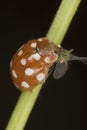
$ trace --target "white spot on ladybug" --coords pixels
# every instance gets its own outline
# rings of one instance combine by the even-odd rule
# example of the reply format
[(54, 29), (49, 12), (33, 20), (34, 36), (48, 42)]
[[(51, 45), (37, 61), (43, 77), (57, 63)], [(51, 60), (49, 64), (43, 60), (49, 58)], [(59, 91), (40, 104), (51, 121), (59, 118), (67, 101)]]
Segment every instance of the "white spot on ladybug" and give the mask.
[(32, 48), (36, 48), (37, 44), (38, 43), (34, 42), (30, 44), (32, 45), (31, 46)]
[(22, 65), (26, 65), (27, 62), (26, 59), (22, 58), (20, 61)]
[(47, 57), (44, 59), (45, 63), (54, 63), (56, 60), (57, 62), (58, 56), (57, 54), (54, 54), (55, 57), (52, 59), (51, 59), (48, 57)]
[(35, 54), (33, 54), (33, 58), (38, 61), (39, 59), (40, 61), (41, 56), (37, 53)]
[(40, 60), (41, 56), (37, 53), (36, 53), (32, 55), (27, 59), (29, 60), (33, 60), (34, 59), (38, 61)]
[(41, 41), (39, 42), (43, 41), (43, 38), (39, 38), (38, 41)]
[(34, 74), (34, 70), (30, 68), (26, 68), (25, 71), (25, 75), (26, 75), (30, 76)]
[(61, 48), (61, 45), (58, 45), (59, 48)]
[(30, 87), (28, 83), (26, 81), (22, 81), (21, 84), (22, 87), (29, 88)]
[(50, 59), (51, 58), (47, 57), (43, 60), (47, 63), (51, 63)]
[(21, 56), (23, 54), (23, 50), (21, 50), (18, 52), (18, 56)]
[(42, 81), (45, 77), (45, 74), (43, 73), (39, 73), (36, 77), (36, 78), (38, 81)]
[(16, 79), (18, 77), (15, 71), (16, 70), (12, 70), (12, 74)]

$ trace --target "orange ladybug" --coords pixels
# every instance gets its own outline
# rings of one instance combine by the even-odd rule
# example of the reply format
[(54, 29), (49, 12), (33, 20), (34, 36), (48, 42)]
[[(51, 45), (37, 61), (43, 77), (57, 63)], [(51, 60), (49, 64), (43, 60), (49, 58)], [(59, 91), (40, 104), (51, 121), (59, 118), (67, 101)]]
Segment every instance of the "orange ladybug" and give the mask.
[(59, 79), (64, 76), (66, 72), (68, 69), (68, 62), (70, 61), (77, 60), (83, 63), (87, 64), (87, 57), (79, 57), (72, 54), (72, 50), (70, 50), (68, 51), (59, 46), (55, 45), (53, 42), (46, 38), (40, 38), (38, 39), (34, 39), (27, 42), (21, 47), (18, 50), (13, 56), (13, 57), (10, 63), (10, 68), (13, 81), (16, 87), (22, 91), (32, 91), (33, 89), (34, 88), (41, 83), (44, 82), (50, 72), (51, 67), (54, 65), (55, 69), (54, 68), (53, 76), (55, 79)]
[(46, 79), (50, 69), (52, 65), (59, 61), (58, 60), (61, 51), (61, 47), (56, 46), (53, 42), (46, 38), (41, 38), (37, 39), (34, 39), (27, 42), (21, 47), (18, 50), (13, 56), (13, 57), (10, 63), (10, 69), (13, 81), (16, 87), (22, 91), (30, 91), (34, 88), (39, 84), (43, 82), (44, 82), (45, 78)]

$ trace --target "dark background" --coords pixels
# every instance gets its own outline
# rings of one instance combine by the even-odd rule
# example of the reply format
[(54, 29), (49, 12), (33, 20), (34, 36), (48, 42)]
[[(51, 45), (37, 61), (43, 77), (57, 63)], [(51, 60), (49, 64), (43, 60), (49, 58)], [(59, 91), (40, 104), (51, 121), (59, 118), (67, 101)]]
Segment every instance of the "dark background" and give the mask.
[[(3, 3), (0, 3), (0, 59), (0, 130), (4, 130), (9, 118), (16, 103), (21, 92), (15, 88), (10, 77), (9, 67), (9, 63), (12, 56), (15, 51), (26, 41), (33, 38), (41, 37), (45, 36), (45, 35), (49, 28), (58, 7), (61, 1), (62, 0), (39, 0), (33, 1), (35, 0), (15, 1), (17, 0), (13, 1), (3, 1)], [(87, 128), (87, 109), (86, 105), (87, 101), (87, 65), (77, 62), (73, 62), (69, 64), (69, 69), (66, 75), (62, 79), (58, 80), (53, 79), (52, 75), (49, 77), (38, 99), (30, 117), (24, 130), (61, 130), (65, 129), (70, 130), (86, 130)], [(75, 16), (65, 37), (63, 41), (62, 46), (66, 48), (66, 49), (70, 49), (73, 48), (74, 50), (74, 54), (76, 55), (83, 56), (87, 56), (87, 2), (86, 0), (82, 0), (82, 2)]]

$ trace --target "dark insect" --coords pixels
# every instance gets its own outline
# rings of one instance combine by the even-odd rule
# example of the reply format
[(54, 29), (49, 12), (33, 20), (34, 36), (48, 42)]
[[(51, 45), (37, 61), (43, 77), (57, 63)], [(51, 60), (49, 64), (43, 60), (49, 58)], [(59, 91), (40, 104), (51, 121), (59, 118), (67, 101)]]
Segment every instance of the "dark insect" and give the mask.
[[(53, 77), (56, 79), (60, 79), (61, 78), (65, 75), (67, 71), (69, 66), (68, 63), (71, 61), (79, 61), (85, 64), (87, 64), (87, 57), (82, 57), (76, 56), (71, 53), (73, 50), (68, 51), (64, 49), (63, 48), (60, 55), (60, 59), (59, 62), (56, 63), (55, 68), (53, 73)], [(61, 61), (62, 61), (62, 62), (61, 63)]]
[(59, 79), (64, 76), (68, 69), (68, 62), (59, 63), (61, 62), (57, 63), (56, 62), (55, 68), (53, 73), (53, 77), (56, 79)]

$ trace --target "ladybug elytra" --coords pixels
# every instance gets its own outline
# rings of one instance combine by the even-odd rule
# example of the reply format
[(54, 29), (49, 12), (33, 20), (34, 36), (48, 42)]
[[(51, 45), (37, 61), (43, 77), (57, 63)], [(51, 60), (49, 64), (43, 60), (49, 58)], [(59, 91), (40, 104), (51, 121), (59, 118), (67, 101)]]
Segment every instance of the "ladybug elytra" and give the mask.
[(13, 57), (10, 63), (10, 68), (13, 81), (17, 88), (23, 91), (27, 91), (28, 90), (30, 91), (39, 84), (43, 82), (47, 77), (49, 70), (52, 65), (58, 61), (58, 58), (60, 54), (61, 50), (61, 48), (57, 46), (51, 41), (46, 38), (41, 38), (37, 39), (31, 40), (27, 42), (20, 48), (18, 50), (13, 56)]

